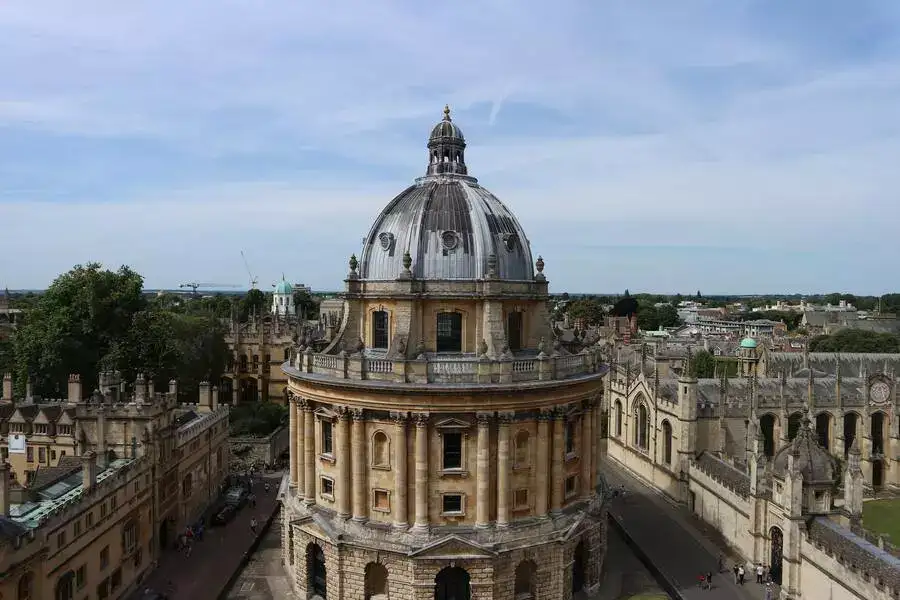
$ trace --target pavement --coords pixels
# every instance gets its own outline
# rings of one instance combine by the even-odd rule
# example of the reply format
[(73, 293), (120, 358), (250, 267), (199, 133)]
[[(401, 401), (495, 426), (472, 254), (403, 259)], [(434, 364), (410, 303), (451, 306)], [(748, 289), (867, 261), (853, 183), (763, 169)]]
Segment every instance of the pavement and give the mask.
[(664, 592), (654, 577), (635, 554), (615, 528), (610, 527), (607, 542), (607, 550), (602, 571), (601, 583), (597, 592), (589, 597), (589, 600), (630, 600), (634, 598), (651, 600), (658, 599), (670, 599), (669, 595)]
[[(252, 508), (248, 505), (241, 509), (232, 521), (224, 526), (206, 528), (203, 539), (195, 543), (190, 555), (171, 549), (164, 552), (157, 566), (128, 600), (143, 600), (147, 589), (168, 595), (169, 600), (213, 600), (224, 590), (235, 572), (239, 570), (254, 541), (262, 534), (263, 525), (279, 508), (277, 495), (283, 472), (278, 471), (255, 477), (253, 490), (257, 498), (256, 507)], [(250, 521), (255, 516), (258, 526), (256, 535), (250, 529)], [(263, 486), (267, 480), (270, 484), (270, 491), (266, 493)], [(272, 529), (281, 529), (273, 525)]]
[[(719, 555), (725, 555), (726, 568), (730, 569), (741, 558), (730, 553), (723, 540), (711, 527), (705, 525), (685, 508), (672, 502), (622, 467), (606, 462), (602, 469), (610, 485), (617, 487), (624, 485), (627, 492), (624, 497), (611, 499), (609, 512), (620, 523), (627, 534), (678, 592), (683, 600), (765, 600), (765, 587), (755, 582), (755, 577), (748, 572), (747, 581), (743, 586), (735, 584), (731, 572), (715, 575)], [(714, 572), (712, 590), (699, 589), (698, 583), (699, 575), (710, 570)], [(772, 598), (778, 598), (779, 590), (775, 587)]]
[(282, 535), (282, 529), (276, 521), (266, 534), (257, 548), (237, 577), (227, 596), (227, 600), (283, 600), (292, 598), (292, 591), (286, 570), (283, 565), (281, 541)]

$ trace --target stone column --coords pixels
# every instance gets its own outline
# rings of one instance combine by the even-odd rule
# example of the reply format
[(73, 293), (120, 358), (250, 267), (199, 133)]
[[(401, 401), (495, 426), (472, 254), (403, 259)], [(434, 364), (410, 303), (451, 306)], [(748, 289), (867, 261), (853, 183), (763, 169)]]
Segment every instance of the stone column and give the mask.
[(536, 493), (535, 514), (541, 518), (548, 518), (548, 492), (550, 485), (550, 426), (551, 412), (542, 409), (538, 416), (538, 428), (536, 449), (535, 480)]
[(336, 500), (338, 517), (345, 519), (351, 517), (351, 466), (352, 462), (351, 453), (350, 434), (349, 430), (351, 413), (349, 409), (341, 406), (338, 410), (338, 416), (336, 437), (338, 452), (337, 456), (338, 480), (336, 487)]
[(562, 410), (556, 409), (553, 414), (552, 464), (551, 489), (551, 514), (557, 514), (561, 513), (564, 499), (564, 475), (565, 441), (565, 415)]
[(292, 454), (291, 459), (292, 467), (296, 467), (297, 472), (296, 481), (297, 497), (303, 497), (305, 492), (305, 487), (306, 469), (305, 465), (306, 459), (305, 447), (306, 443), (306, 421), (312, 419), (312, 414), (307, 415), (306, 408), (306, 401), (295, 397), (295, 404), (297, 411), (297, 420), (296, 435), (294, 439), (296, 448), (296, 454)]
[(497, 526), (502, 528), (509, 525), (510, 485), (510, 425), (512, 414), (501, 414), (499, 419), (498, 436), (497, 513)]
[(593, 492), (592, 482), (593, 444), (595, 443), (594, 436), (592, 432), (593, 427), (593, 409), (590, 403), (586, 405), (583, 415), (581, 418), (581, 442), (579, 450), (579, 456), (581, 471), (580, 481), (581, 489), (581, 496), (587, 498), (591, 496)]
[(476, 527), (483, 528), (488, 526), (490, 522), (490, 450), (489, 442), (490, 432), (490, 414), (480, 412), (477, 416), (477, 423), (476, 504)]
[(407, 416), (401, 412), (393, 415), (395, 426), (394, 447), (394, 483), (396, 498), (394, 505), (394, 527), (405, 530), (408, 526), (408, 501), (407, 494), (408, 490), (407, 477)]
[(315, 466), (316, 456), (316, 445), (315, 438), (316, 434), (315, 417), (312, 404), (310, 402), (306, 402), (301, 405), (304, 415), (304, 464), (305, 476), (304, 478), (305, 490), (304, 496), (306, 505), (312, 505), (316, 503), (316, 470)]
[(603, 430), (603, 407), (602, 402), (594, 402), (593, 410), (594, 424), (592, 434), (592, 447), (593, 459), (591, 483), (592, 490), (596, 488), (599, 483), (599, 474), (602, 467), (602, 459), (603, 445), (608, 442), (600, 437)]
[(290, 459), (289, 463), (290, 475), (290, 487), (296, 487), (298, 476), (298, 468), (299, 457), (297, 448), (298, 412), (298, 406), (295, 398), (290, 393), (288, 398), (289, 406), (289, 453)]
[(352, 471), (353, 479), (352, 483), (353, 499), (353, 520), (364, 523), (368, 518), (367, 502), (368, 494), (368, 480), (367, 475), (368, 471), (366, 462), (367, 450), (365, 431), (364, 410), (355, 408), (352, 413), (353, 418), (352, 427)]
[(415, 439), (415, 518), (414, 529), (418, 531), (427, 531), (429, 527), (428, 500), (428, 414), (419, 413), (415, 415), (416, 434)]

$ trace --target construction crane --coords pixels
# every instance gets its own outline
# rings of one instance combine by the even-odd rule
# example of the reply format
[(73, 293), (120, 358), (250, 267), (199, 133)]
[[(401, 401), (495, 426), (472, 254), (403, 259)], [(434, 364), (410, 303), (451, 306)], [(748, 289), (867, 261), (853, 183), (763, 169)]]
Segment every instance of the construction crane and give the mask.
[(238, 288), (242, 286), (237, 285), (227, 284), (207, 283), (190, 282), (178, 285), (180, 289), (189, 288), (192, 290), (192, 295), (197, 295), (197, 288)]
[(250, 290), (255, 289), (258, 281), (258, 277), (254, 277), (247, 260), (245, 254), (243, 250), (241, 250), (241, 255), (247, 271), (249, 278), (250, 286)]

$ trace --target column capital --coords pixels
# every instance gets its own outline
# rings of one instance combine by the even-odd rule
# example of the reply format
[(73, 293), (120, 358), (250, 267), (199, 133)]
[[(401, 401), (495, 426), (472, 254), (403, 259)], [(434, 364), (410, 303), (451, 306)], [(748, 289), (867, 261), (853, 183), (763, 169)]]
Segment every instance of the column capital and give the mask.
[(335, 406), (334, 411), (337, 415), (338, 419), (342, 421), (349, 421), (351, 417), (351, 411), (349, 407), (343, 406)]
[(417, 428), (423, 428), (427, 427), (430, 416), (429, 413), (413, 413), (412, 416), (413, 419)]
[(300, 408), (305, 412), (311, 413), (314, 411), (313, 402), (307, 399), (300, 399), (299, 404)]
[(554, 419), (559, 420), (565, 420), (568, 414), (569, 410), (569, 405), (558, 405), (553, 408)]
[(352, 418), (355, 422), (360, 422), (364, 421), (365, 417), (365, 413), (364, 409), (360, 408), (353, 408), (349, 411)]
[(540, 421), (550, 421), (554, 419), (554, 413), (553, 409), (545, 408), (541, 408), (538, 412), (537, 419)]
[(287, 397), (288, 403), (293, 403), (296, 401), (296, 397), (294, 393), (288, 389), (287, 393)]
[(500, 426), (509, 426), (515, 418), (515, 412), (499, 412), (498, 415), (498, 421)]
[(493, 417), (493, 413), (483, 412), (477, 412), (476, 415), (477, 424), (479, 428), (484, 427), (488, 427)]
[(294, 398), (295, 403), (300, 410), (306, 411), (309, 405), (307, 400), (296, 395)]
[(403, 412), (391, 412), (390, 417), (394, 424), (400, 426), (406, 426), (408, 419), (408, 414)]

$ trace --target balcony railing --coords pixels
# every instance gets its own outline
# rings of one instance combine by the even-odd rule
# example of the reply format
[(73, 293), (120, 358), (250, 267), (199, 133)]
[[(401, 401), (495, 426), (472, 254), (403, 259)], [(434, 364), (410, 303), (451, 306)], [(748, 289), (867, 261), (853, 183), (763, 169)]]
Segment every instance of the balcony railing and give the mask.
[(398, 383), (435, 384), (503, 384), (523, 382), (553, 381), (604, 373), (606, 368), (601, 359), (599, 349), (588, 348), (577, 354), (553, 355), (544, 354), (495, 359), (465, 355), (442, 356), (433, 354), (421, 359), (393, 359), (371, 357), (360, 354), (320, 354), (309, 350), (297, 354), (288, 371), (294, 370), (302, 374), (320, 375), (341, 379), (382, 381)]

